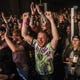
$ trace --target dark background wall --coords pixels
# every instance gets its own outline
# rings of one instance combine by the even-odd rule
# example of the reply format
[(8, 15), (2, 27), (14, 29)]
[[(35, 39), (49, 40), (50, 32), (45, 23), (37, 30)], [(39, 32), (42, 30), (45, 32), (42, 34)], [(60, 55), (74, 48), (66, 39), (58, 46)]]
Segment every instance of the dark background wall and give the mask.
[(0, 0), (0, 12), (3, 12), (7, 14), (7, 15), (12, 14), (21, 14), (22, 12), (29, 11), (31, 9), (29, 8), (31, 1), (29, 0)]
[[(40, 1), (41, 0), (0, 0), (0, 13), (2, 11), (6, 13), (7, 14), (12, 14), (10, 13), (15, 14), (20, 14), (26, 11), (29, 11), (31, 9), (29, 8), (30, 6), (31, 1), (35, 2), (36, 3), (40, 3)], [(48, 4), (48, 8), (51, 10), (58, 9), (58, 10), (63, 8), (64, 7), (73, 7), (71, 6), (76, 5), (80, 6), (80, 0), (42, 0), (41, 2), (44, 3), (42, 2), (47, 2)]]

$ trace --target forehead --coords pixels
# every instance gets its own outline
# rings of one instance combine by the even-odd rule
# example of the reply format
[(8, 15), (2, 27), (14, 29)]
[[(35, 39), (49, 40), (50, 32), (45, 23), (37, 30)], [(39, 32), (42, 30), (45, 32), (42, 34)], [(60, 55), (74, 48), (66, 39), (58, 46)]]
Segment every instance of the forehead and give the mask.
[(59, 15), (58, 18), (63, 18), (63, 15)]
[(39, 31), (38, 36), (46, 36), (48, 35), (44, 32), (40, 32)]
[(80, 41), (78, 38), (75, 37), (71, 40), (76, 41)]
[(16, 33), (12, 33), (12, 36), (17, 36), (17, 34)]
[(71, 27), (69, 26), (67, 26), (67, 29), (71, 29)]
[(14, 36), (18, 36), (18, 34), (14, 32), (11, 34)]

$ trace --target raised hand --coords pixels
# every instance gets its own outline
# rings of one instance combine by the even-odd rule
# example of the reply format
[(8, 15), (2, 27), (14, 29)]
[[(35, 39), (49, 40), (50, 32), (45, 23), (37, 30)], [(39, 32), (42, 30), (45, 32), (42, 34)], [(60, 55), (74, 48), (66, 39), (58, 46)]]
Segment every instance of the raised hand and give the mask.
[(53, 18), (51, 12), (50, 11), (46, 11), (45, 14), (46, 18), (50, 20), (51, 19)]
[(4, 13), (2, 11), (1, 16), (4, 17)]
[(30, 6), (31, 10), (31, 14), (34, 15), (35, 15), (36, 11), (36, 8), (33, 1)]
[(29, 17), (29, 12), (25, 12), (24, 14), (23, 12), (22, 18), (23, 20), (27, 20)]
[(38, 5), (36, 5), (37, 12), (41, 15), (42, 13)]
[(3, 12), (2, 11), (1, 15), (5, 23), (7, 23), (7, 19), (5, 17)]

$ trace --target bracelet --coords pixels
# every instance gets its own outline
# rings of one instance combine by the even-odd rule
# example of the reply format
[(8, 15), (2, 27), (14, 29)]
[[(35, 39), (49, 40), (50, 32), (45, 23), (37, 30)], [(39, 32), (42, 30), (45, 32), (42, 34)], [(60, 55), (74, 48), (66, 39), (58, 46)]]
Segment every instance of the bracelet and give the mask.
[(28, 22), (27, 21), (23, 21), (23, 25), (24, 24), (28, 25)]

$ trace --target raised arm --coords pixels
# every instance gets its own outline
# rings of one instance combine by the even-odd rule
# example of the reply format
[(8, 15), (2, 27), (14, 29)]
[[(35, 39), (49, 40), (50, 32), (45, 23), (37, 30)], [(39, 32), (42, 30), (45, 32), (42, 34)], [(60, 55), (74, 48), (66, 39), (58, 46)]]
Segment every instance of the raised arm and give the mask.
[(30, 23), (29, 24), (32, 29), (34, 29), (35, 28), (34, 23), (34, 21), (36, 9), (34, 6), (34, 5), (33, 1), (30, 6), (31, 12)]
[(24, 50), (24, 47), (23, 46), (14, 44), (11, 39), (10, 39), (8, 35), (8, 31), (6, 30), (5, 36), (5, 40), (7, 44), (12, 51), (12, 52), (21, 51), (19, 50)]
[(45, 15), (50, 22), (51, 24), (52, 37), (53, 37), (51, 41), (51, 45), (53, 49), (55, 49), (58, 42), (58, 33), (53, 19), (52, 15), (50, 11), (46, 11), (45, 14)]
[(30, 23), (29, 24), (32, 29), (34, 28), (33, 19), (34, 16), (31, 15), (30, 19)]
[(43, 25), (46, 24), (47, 20), (45, 16), (40, 9), (38, 5), (36, 5), (36, 7), (37, 11), (40, 16), (41, 20), (41, 24)]
[(3, 12), (2, 11), (1, 15), (5, 23), (7, 24), (7, 19), (5, 17)]
[(21, 34), (22, 32), (22, 36), (26, 42), (27, 41), (30, 45), (32, 42), (32, 37), (29, 36), (28, 31), (28, 24), (27, 20), (29, 17), (29, 13), (27, 12), (28, 13), (24, 13), (23, 16), (23, 20)]
[(34, 4), (34, 2), (32, 2), (30, 6), (31, 11), (31, 15), (33, 15), (34, 16), (36, 12), (36, 8)]

